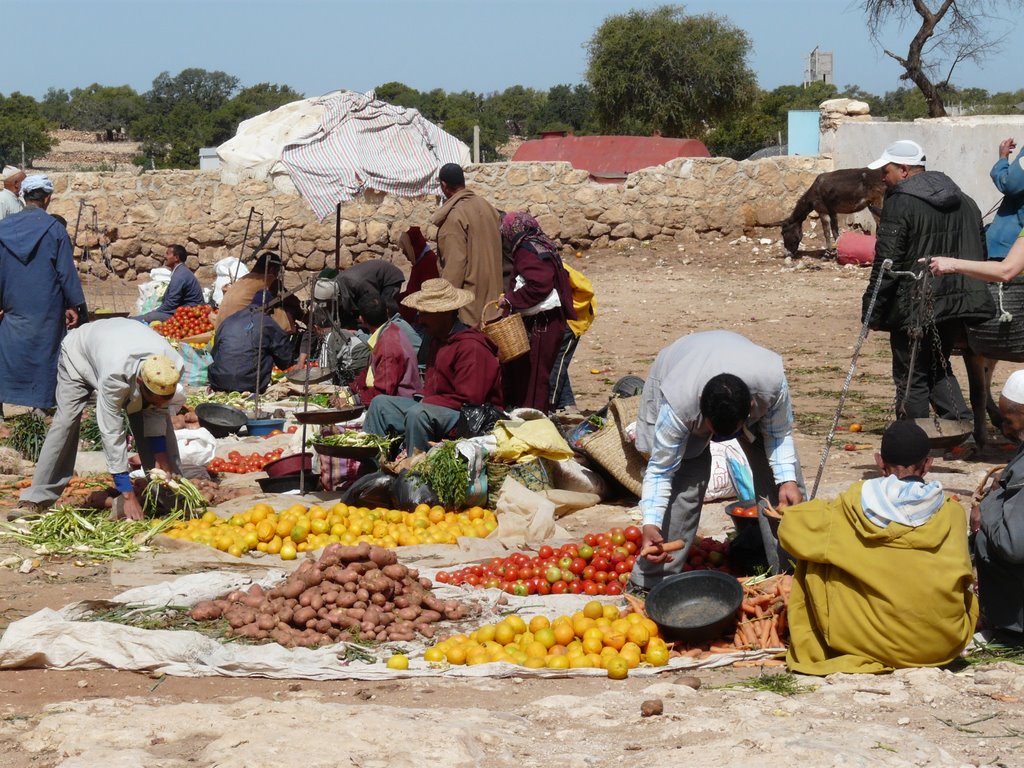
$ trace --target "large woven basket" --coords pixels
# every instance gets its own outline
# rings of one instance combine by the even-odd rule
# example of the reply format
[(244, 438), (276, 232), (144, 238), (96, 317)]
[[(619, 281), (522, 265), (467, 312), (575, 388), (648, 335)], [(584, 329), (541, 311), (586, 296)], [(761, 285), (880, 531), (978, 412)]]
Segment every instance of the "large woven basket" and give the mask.
[[(514, 313), (507, 317), (483, 321), (482, 329), (485, 334), (497, 347), (499, 362), (505, 363), (518, 358), (528, 353), (530, 348), (528, 335), (521, 315)], [(499, 303), (495, 301), (485, 305), (484, 311), (492, 307), (497, 309)]]
[(626, 434), (624, 428), (637, 419), (640, 396), (627, 398), (613, 398), (609, 404), (609, 420), (605, 427), (594, 433), (583, 438), (580, 442), (582, 448), (587, 455), (633, 495), (641, 497), (643, 476), (647, 462)]
[(527, 488), (536, 491), (550, 489), (552, 485), (549, 468), (545, 459), (538, 458), (523, 463), (511, 464), (499, 462), (490, 462), (486, 463), (487, 483), (487, 504), (489, 509), (494, 509), (503, 484), (507, 477), (512, 477)]

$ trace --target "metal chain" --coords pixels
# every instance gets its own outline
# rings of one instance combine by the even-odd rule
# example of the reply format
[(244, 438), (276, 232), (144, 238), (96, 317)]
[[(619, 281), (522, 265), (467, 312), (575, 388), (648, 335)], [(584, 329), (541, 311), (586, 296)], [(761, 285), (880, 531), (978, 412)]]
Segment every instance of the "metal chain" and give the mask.
[(882, 273), (887, 271), (895, 275), (904, 274), (892, 271), (893, 263), (891, 259), (885, 259), (881, 266), (865, 315), (858, 340), (855, 346), (850, 366), (840, 394), (838, 405), (821, 455), (814, 484), (809, 498), (815, 499), (835, 434), (852, 380), (862, 346), (869, 332), (869, 325), (879, 293), (882, 281)]

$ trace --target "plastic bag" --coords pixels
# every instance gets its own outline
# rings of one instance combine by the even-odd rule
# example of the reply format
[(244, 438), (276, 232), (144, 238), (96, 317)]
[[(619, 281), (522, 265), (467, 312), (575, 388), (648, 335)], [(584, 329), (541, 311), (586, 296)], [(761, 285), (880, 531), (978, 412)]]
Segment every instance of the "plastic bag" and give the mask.
[(250, 270), (235, 257), (229, 257), (219, 260), (214, 266), (215, 278), (211, 296), (215, 304), (219, 306), (223, 298), (224, 288), (238, 278), (248, 274)]
[(709, 479), (704, 496), (704, 502), (715, 501), (736, 497), (736, 492), (728, 464), (729, 452), (726, 443), (736, 441), (728, 441), (724, 442), (710, 442), (711, 460), (711, 469)]
[(438, 497), (422, 477), (407, 469), (402, 469), (393, 481), (392, 488), (394, 508), (406, 511), (413, 511), (420, 504), (426, 504), (432, 506), (439, 504)]
[(468, 462), (469, 481), (463, 507), (480, 506), (486, 505), (488, 492), (486, 465), (488, 454), (487, 450), (475, 443), (465, 440), (458, 443), (456, 449)]
[(752, 500), (756, 498), (751, 467), (743, 450), (737, 440), (729, 440), (720, 444), (725, 448), (726, 464), (737, 498), (744, 500)]
[(215, 456), (217, 442), (213, 435), (205, 428), (196, 429), (181, 429), (175, 431), (180, 461), (183, 472), (187, 477), (189, 468), (204, 468)]
[(456, 428), (456, 435), (461, 438), (469, 438), (491, 432), (498, 421), (508, 417), (505, 413), (490, 403), (481, 405), (463, 405), (460, 411), (459, 419)]
[(159, 307), (171, 278), (171, 271), (163, 267), (151, 269), (150, 276), (150, 281), (142, 284), (138, 288), (138, 298), (136, 304), (136, 314), (144, 314)]
[(389, 508), (393, 499), (393, 490), (394, 476), (384, 472), (375, 472), (361, 478), (351, 485), (342, 497), (342, 503), (359, 507), (375, 508), (379, 507)]

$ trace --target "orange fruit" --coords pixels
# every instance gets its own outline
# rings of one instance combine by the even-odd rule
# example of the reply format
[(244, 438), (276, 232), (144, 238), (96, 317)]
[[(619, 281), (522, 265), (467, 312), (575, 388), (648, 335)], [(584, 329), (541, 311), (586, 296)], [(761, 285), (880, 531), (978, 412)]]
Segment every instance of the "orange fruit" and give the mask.
[(664, 666), (668, 663), (669, 657), (669, 651), (663, 646), (649, 647), (645, 656), (645, 661), (653, 666)]
[(594, 620), (604, 617), (604, 605), (600, 602), (596, 600), (592, 600), (585, 605), (583, 610), (583, 614), (586, 618)]
[(540, 630), (551, 626), (549, 621), (546, 616), (540, 615), (533, 617), (529, 623), (528, 627), (531, 632), (535, 633)]
[(535, 633), (535, 641), (543, 645), (546, 650), (557, 644), (557, 639), (554, 631), (550, 628), (542, 628)]
[(459, 644), (451, 646), (447, 651), (446, 654), (447, 661), (453, 665), (462, 665), (466, 663), (467, 659), (467, 649), (464, 645)]
[(607, 660), (605, 666), (608, 678), (618, 680), (627, 679), (629, 670), (629, 662), (624, 658), (620, 656), (616, 656)]
[(575, 639), (575, 632), (572, 626), (567, 622), (560, 622), (555, 624), (552, 628), (556, 642), (560, 645), (566, 646)]

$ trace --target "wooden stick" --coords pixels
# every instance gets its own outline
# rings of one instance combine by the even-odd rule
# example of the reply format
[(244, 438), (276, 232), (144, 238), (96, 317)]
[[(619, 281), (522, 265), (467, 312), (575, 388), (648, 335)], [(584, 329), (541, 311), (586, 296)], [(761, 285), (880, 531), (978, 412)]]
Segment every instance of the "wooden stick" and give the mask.
[(972, 506), (981, 502), (990, 491), (992, 489), (985, 489), (994, 474), (1004, 469), (1007, 465), (996, 465), (990, 469), (976, 488), (972, 496)]

